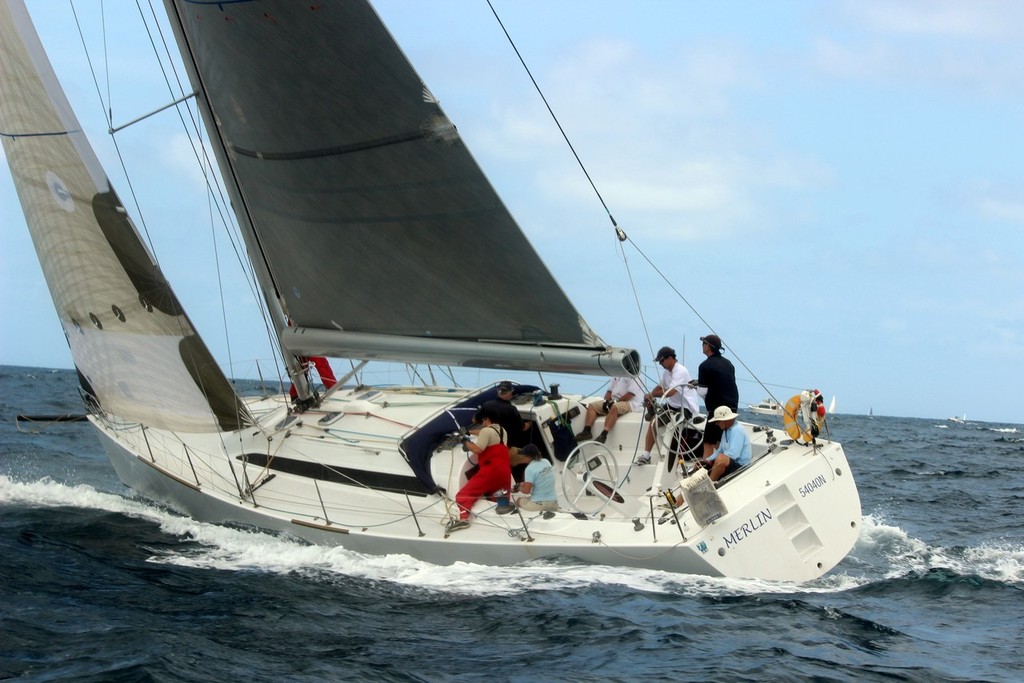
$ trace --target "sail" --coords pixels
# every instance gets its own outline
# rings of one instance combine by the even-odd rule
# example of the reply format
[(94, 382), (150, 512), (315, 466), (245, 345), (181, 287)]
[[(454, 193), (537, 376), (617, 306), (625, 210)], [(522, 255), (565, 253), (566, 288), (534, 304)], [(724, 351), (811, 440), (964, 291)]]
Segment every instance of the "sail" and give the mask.
[[(571, 304), (474, 161), (455, 128), (367, 2), (303, 3), (290, 2), (202, 3), (165, 0), (190, 74), (219, 142), (222, 166), (258, 272), (263, 270), (294, 327), (280, 326), (286, 349), (296, 353), (416, 360), (496, 367), (544, 366), (546, 355), (535, 353), (502, 364), (500, 351), (477, 354), (463, 343), (564, 346), (592, 353), (610, 351)], [(636, 373), (634, 353), (619, 349), (607, 371), (621, 375), (624, 361)], [(559, 361), (560, 370), (573, 371), (572, 363)]]
[(144, 245), (81, 130), (46, 57), (21, 0), (0, 0), (0, 136), (41, 266), (88, 400), (114, 416), (150, 426), (193, 432), (236, 430), (248, 419), (231, 386), (196, 333), (164, 277)]

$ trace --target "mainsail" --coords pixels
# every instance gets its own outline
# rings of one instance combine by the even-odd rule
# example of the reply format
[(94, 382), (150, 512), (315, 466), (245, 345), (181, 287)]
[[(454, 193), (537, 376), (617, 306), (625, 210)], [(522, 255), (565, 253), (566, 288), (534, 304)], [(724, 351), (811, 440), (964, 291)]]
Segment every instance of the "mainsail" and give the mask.
[(0, 135), (40, 262), (88, 400), (116, 417), (156, 427), (192, 432), (236, 430), (249, 419), (229, 383), (198, 336), (109, 183), (66, 100), (21, 1), (0, 1)]
[(165, 0), (187, 67), (219, 149), (221, 164), (254, 261), (293, 327), (278, 321), (285, 348), (300, 355), (322, 354), (496, 367), (538, 368), (618, 374), (639, 371), (635, 352), (607, 348), (577, 312), (515, 222), (468, 151), (458, 133), (373, 10), (364, 0), (329, 3), (200, 3)]

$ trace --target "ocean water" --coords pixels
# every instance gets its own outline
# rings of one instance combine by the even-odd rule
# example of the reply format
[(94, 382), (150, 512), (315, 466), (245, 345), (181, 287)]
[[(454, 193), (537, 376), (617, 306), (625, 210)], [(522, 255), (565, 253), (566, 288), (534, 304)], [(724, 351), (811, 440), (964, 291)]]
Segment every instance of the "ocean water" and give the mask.
[(832, 436), (844, 444), (860, 488), (864, 510), (863, 531), (851, 555), (823, 579), (802, 585), (687, 576), (553, 560), (499, 569), (462, 563), (442, 568), (401, 556), (368, 556), (267, 534), (197, 523), (137, 498), (117, 481), (89, 424), (36, 425), (34, 431), (18, 431), (15, 414), (81, 412), (73, 371), (0, 367), (0, 677), (32, 681), (785, 681), (792, 680), (1019, 681), (1024, 673), (1024, 532), (1024, 425), (839, 415), (830, 424)]

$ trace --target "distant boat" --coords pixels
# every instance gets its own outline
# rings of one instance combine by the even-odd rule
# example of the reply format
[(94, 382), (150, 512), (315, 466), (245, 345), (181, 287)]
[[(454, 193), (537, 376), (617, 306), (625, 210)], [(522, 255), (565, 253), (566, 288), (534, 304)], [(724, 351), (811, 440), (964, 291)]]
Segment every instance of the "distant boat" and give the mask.
[(777, 401), (771, 398), (766, 398), (755, 404), (748, 404), (748, 409), (752, 412), (765, 415), (782, 415), (783, 411), (783, 406)]
[(836, 402), (836, 398), (837, 397), (833, 396), (830, 402), (830, 404), (827, 413), (832, 416), (835, 412)]
[(953, 422), (959, 424), (966, 424), (966, 413), (961, 417), (954, 416), (947, 418), (949, 422)]

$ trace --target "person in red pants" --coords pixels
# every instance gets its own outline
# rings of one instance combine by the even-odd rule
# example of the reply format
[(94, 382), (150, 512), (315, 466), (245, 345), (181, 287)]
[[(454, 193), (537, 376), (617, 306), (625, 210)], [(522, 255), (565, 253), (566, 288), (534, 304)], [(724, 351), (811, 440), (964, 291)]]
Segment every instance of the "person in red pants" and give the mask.
[[(310, 356), (308, 357), (296, 357), (304, 367), (306, 372), (307, 382), (309, 379), (309, 371), (311, 366), (316, 368), (325, 390), (328, 390), (335, 385), (337, 381), (329, 362), (324, 356)], [(297, 390), (293, 384), (289, 390), (291, 401), (297, 399)], [(292, 320), (288, 317), (287, 322), (289, 328), (293, 326)]]
[[(336, 384), (336, 379), (328, 360), (324, 357), (320, 356), (313, 356), (309, 357), (300, 357), (300, 360), (306, 369), (307, 381), (309, 377), (309, 369), (311, 365), (316, 368), (325, 389), (329, 389)], [(297, 397), (297, 392), (293, 384), (289, 390), (290, 398), (294, 401)]]
[(511, 471), (506, 430), (496, 422), (496, 416), (490, 411), (485, 411), (481, 418), (482, 427), (475, 442), (470, 441), (468, 436), (463, 438), (464, 448), (477, 455), (478, 470), (457, 493), (455, 498), (459, 511), (459, 518), (451, 520), (445, 529), (447, 533), (470, 527), (469, 516), (473, 505), (482, 497), (510, 487), (511, 481)]

